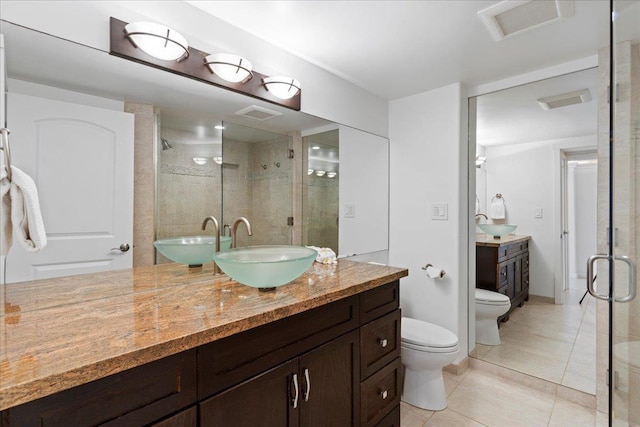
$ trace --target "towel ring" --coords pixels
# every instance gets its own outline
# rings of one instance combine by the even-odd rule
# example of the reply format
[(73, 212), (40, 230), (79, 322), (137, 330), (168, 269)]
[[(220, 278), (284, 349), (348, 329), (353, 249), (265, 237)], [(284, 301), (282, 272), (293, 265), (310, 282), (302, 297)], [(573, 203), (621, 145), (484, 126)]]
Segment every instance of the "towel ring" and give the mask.
[(7, 180), (12, 181), (11, 158), (9, 140), (8, 136), (10, 132), (8, 128), (0, 128), (0, 132), (2, 140), (2, 147), (0, 147), (4, 153), (5, 167), (7, 175)]

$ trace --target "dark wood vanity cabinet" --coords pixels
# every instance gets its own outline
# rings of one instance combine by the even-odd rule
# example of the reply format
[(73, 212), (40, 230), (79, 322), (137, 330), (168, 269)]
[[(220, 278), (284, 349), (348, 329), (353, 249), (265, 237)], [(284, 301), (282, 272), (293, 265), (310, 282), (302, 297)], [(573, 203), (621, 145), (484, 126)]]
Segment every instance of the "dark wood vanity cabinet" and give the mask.
[(511, 309), (504, 315), (498, 319), (507, 321), (510, 313), (517, 307), (522, 305), (524, 301), (528, 301), (529, 295), (529, 237), (524, 237), (515, 241), (507, 242), (476, 243), (476, 287), (501, 293), (508, 296), (511, 302)]
[(399, 281), (355, 295), (230, 336), (199, 347), (0, 412), (0, 426), (151, 426), (158, 427), (259, 426), (341, 426), (391, 427), (399, 425), (400, 324)]

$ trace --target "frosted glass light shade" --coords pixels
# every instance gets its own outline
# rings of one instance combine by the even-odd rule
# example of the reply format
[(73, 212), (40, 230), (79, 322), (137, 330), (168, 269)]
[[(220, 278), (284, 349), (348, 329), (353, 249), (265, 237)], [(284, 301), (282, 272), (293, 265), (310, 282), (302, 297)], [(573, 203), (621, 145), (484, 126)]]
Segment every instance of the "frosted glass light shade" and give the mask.
[(285, 100), (293, 97), (298, 94), (301, 88), (300, 82), (293, 78), (285, 76), (264, 77), (263, 82), (268, 91), (278, 98)]
[(327, 172), (326, 176), (329, 178), (333, 178), (338, 174), (335, 172)]
[(160, 60), (181, 60), (189, 55), (188, 44), (185, 38), (175, 31), (163, 25), (149, 22), (135, 22), (125, 25), (125, 31), (127, 36), (134, 45), (146, 53)]
[(326, 171), (320, 170), (316, 170), (315, 172), (316, 176), (321, 177), (325, 175)]
[(239, 56), (225, 53), (217, 53), (206, 56), (205, 62), (211, 71), (219, 77), (229, 82), (235, 83), (244, 82), (252, 77), (252, 66), (251, 62)]
[(192, 159), (194, 163), (195, 163), (198, 165), (204, 165), (208, 163), (208, 158), (204, 157), (193, 157)]

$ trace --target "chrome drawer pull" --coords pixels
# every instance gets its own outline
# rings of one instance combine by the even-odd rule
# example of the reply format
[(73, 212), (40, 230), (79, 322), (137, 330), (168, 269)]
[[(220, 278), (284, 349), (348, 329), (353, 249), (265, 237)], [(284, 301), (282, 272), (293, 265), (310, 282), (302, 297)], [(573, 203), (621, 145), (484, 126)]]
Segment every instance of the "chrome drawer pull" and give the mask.
[(385, 391), (379, 391), (379, 394), (383, 400), (387, 398), (388, 394), (387, 390), (383, 390)]
[(304, 393), (304, 400), (307, 401), (309, 400), (310, 390), (311, 388), (309, 375), (309, 371), (306, 367), (304, 370), (304, 372), (306, 385), (306, 389)]
[(385, 348), (388, 344), (388, 343), (387, 339), (379, 339), (378, 342), (382, 348)]

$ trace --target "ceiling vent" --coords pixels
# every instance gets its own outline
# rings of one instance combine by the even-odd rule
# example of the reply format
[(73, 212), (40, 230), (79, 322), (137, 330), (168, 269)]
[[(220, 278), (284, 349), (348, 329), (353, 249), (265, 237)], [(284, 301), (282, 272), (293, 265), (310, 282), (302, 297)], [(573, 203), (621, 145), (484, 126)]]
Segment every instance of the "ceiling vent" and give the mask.
[(495, 41), (498, 41), (526, 31), (546, 25), (567, 17), (572, 16), (574, 11), (573, 0), (506, 0), (478, 12), (479, 17), (480, 17)]
[(553, 109), (566, 106), (584, 103), (589, 102), (591, 99), (590, 91), (586, 89), (581, 90), (559, 95), (541, 98), (537, 100), (541, 107), (545, 110)]
[(245, 117), (260, 121), (263, 121), (282, 115), (282, 113), (265, 108), (253, 105), (235, 112), (235, 114)]

